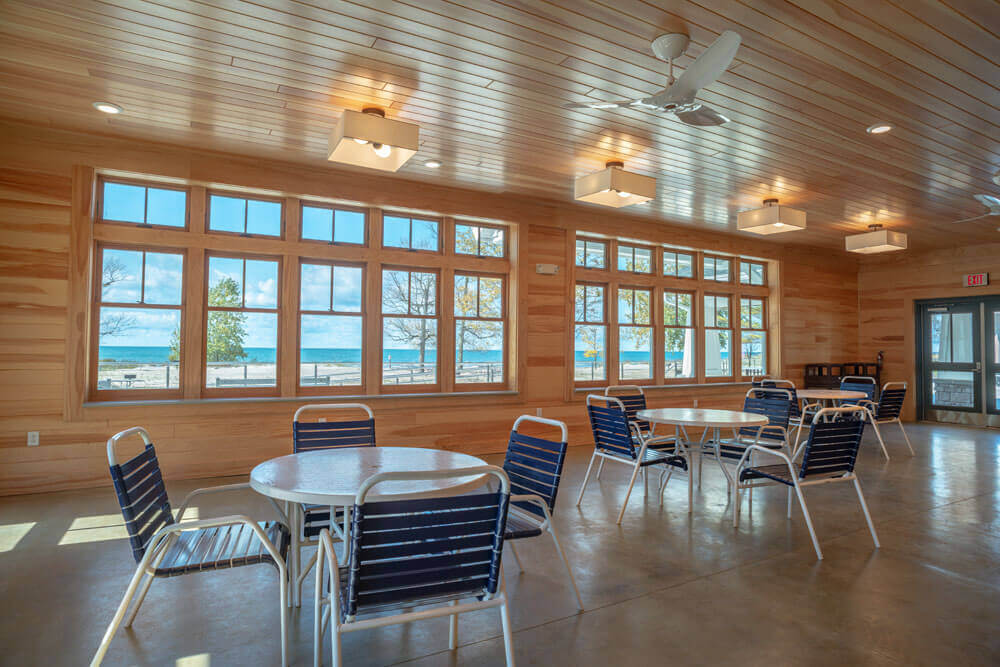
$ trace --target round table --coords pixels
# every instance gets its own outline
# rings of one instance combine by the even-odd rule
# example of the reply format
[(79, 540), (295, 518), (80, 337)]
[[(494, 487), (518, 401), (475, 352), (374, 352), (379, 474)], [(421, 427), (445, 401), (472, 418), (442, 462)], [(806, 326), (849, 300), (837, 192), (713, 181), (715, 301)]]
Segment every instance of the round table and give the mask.
[(834, 389), (802, 389), (796, 391), (797, 397), (801, 399), (809, 399), (822, 401), (839, 400), (850, 400), (867, 399), (868, 395), (864, 392)]
[[(350, 509), (363, 482), (374, 474), (385, 472), (417, 472), (476, 467), (488, 465), (485, 461), (471, 455), (435, 449), (403, 447), (345, 447), (337, 449), (314, 450), (281, 456), (258, 464), (250, 473), (250, 485), (255, 491), (273, 499), (285, 501), (291, 533), (289, 567), (293, 580), (291, 603), (297, 607), (301, 600), (300, 586), (303, 576), (300, 572), (299, 553), (300, 524), (303, 519), (302, 504), (330, 506), (331, 530), (346, 542), (348, 536)], [(426, 480), (396, 480), (379, 483), (365, 497), (372, 500), (398, 500), (416, 496), (458, 494), (473, 490), (483, 485), (484, 479), (481, 474), (468, 477)], [(339, 506), (345, 508), (343, 527), (337, 525), (336, 510)]]
[[(701, 456), (704, 447), (711, 447), (729, 485), (733, 483), (732, 475), (722, 462), (719, 450), (721, 439), (719, 432), (721, 428), (739, 428), (764, 426), (770, 423), (766, 415), (728, 410), (688, 408), (662, 408), (641, 410), (636, 413), (636, 419), (656, 424), (673, 425), (678, 429), (678, 440), (683, 436), (684, 455), (688, 458), (688, 470), (690, 476), (693, 470), (690, 455), (692, 449), (685, 429), (689, 426), (705, 428), (705, 435), (711, 430), (714, 437), (706, 443), (704, 435), (694, 450), (698, 452), (699, 486), (700, 484)], [(691, 512), (691, 485), (689, 481), (689, 512)]]

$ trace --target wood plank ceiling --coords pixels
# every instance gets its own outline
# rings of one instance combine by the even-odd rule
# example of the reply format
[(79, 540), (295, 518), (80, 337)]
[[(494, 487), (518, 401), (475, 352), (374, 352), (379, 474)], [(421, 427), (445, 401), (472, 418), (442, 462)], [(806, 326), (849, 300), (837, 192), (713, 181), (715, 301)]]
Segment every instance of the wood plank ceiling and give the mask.
[[(669, 2), (553, 0), (384, 0), (275, 2), (230, 0), (156, 1), (0, 0), (0, 116), (320, 165), (325, 163), (326, 138), (341, 110), (379, 104), (389, 115), (421, 126), (421, 150), (399, 174), (453, 185), (572, 200), (573, 179), (622, 158), (627, 168), (658, 178), (658, 197), (635, 212), (716, 230), (736, 230), (735, 213), (772, 196), (809, 212), (809, 230), (772, 239), (843, 249), (843, 236), (876, 221), (910, 233), (911, 248), (1000, 241), (1000, 217), (953, 227), (950, 221), (984, 212), (972, 194), (1000, 192), (990, 178), (1000, 167), (1000, 5), (991, 0), (744, 0), (673, 0)], [(642, 97), (666, 86), (666, 65), (651, 54), (650, 41), (663, 32), (687, 32), (692, 44), (676, 65), (683, 70), (726, 28), (740, 33), (744, 43), (728, 72), (702, 92), (699, 99), (733, 119), (723, 127), (692, 128), (663, 115), (639, 110), (562, 110), (563, 103)], [(91, 109), (94, 100), (109, 100), (125, 107), (123, 115), (110, 118)], [(889, 121), (897, 129), (877, 138), (864, 132), (875, 121)], [(445, 163), (436, 171), (423, 166), (431, 158)]]

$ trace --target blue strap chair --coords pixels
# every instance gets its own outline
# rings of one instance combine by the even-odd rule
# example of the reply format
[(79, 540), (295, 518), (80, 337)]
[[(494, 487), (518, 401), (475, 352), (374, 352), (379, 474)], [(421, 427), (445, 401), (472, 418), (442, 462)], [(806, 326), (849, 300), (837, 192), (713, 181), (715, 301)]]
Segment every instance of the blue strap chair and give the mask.
[(645, 436), (651, 434), (654, 428), (649, 422), (637, 419), (637, 412), (647, 409), (646, 399), (642, 388), (637, 385), (614, 385), (606, 387), (603, 395), (617, 397), (622, 404), (630, 421), (634, 423)]
[[(869, 376), (843, 376), (841, 380), (839, 388), (843, 391), (851, 391), (866, 393), (864, 400), (870, 401), (874, 401), (877, 384), (876, 380)], [(848, 401), (845, 403), (852, 403), (852, 401)]]
[[(341, 634), (444, 616), (450, 616), (449, 649), (458, 648), (458, 614), (496, 607), (500, 610), (507, 666), (514, 666), (512, 635), (501, 565), (511, 485), (504, 471), (494, 465), (452, 470), (380, 473), (367, 479), (357, 493), (352, 511), (344, 566), (335, 550), (329, 530), (320, 531), (314, 605), (314, 666), (322, 664), (322, 637), (326, 624), (330, 622), (333, 667), (342, 667)], [(477, 475), (495, 477), (499, 482), (499, 491), (384, 501), (368, 498), (380, 482), (470, 477)]]
[(717, 456), (721, 460), (735, 463), (739, 461), (749, 445), (756, 444), (772, 449), (782, 450), (791, 455), (792, 451), (788, 436), (789, 425), (793, 403), (791, 394), (787, 389), (768, 388), (751, 388), (745, 395), (743, 407), (744, 412), (767, 416), (768, 424), (761, 427), (746, 427), (735, 429), (731, 440), (723, 440), (719, 445), (717, 455), (713, 447), (706, 448), (706, 455)]
[[(374, 413), (367, 405), (360, 403), (340, 403), (335, 404), (306, 404), (297, 409), (293, 417), (293, 449), (294, 453), (351, 447), (376, 447)], [(305, 567), (301, 567), (302, 548), (318, 544), (318, 535), (321, 530), (330, 526), (330, 506), (302, 504), (297, 509), (296, 515), (301, 514), (301, 521), (293, 521), (299, 528), (293, 531), (292, 550), (292, 570), (296, 577), (293, 595), (298, 606), (301, 599), (301, 585), (315, 561), (315, 553)], [(342, 419), (330, 420), (331, 413), (344, 415), (352, 411), (365, 413), (366, 419)], [(343, 510), (337, 510), (334, 518), (343, 520)]]
[[(633, 469), (624, 501), (616, 522), (620, 524), (639, 471), (651, 466), (661, 470), (660, 498), (674, 469), (689, 471), (688, 453), (681, 442), (673, 436), (645, 437), (634, 423), (630, 422), (623, 404), (617, 397), (590, 394), (585, 400), (595, 443), (595, 447), (576, 504), (579, 508), (596, 459), (630, 465)], [(692, 496), (691, 478), (689, 473), (688, 497), (690, 513)]]
[(888, 462), (889, 456), (880, 429), (880, 424), (896, 423), (900, 429), (911, 455), (915, 455), (900, 417), (907, 389), (907, 382), (888, 382), (883, 387), (880, 393), (878, 402), (867, 400), (860, 400), (855, 403), (860, 406), (866, 408), (870, 414), (870, 418), (884, 455)]
[[(280, 624), (282, 664), (287, 665), (286, 605), (288, 580), (285, 561), (290, 541), (290, 532), (283, 522), (259, 523), (244, 515), (232, 515), (209, 519), (184, 521), (184, 515), (191, 501), (202, 494), (248, 489), (250, 484), (235, 484), (199, 489), (189, 493), (179, 508), (176, 521), (173, 516), (153, 444), (147, 431), (140, 427), (134, 427), (113, 435), (106, 444), (111, 477), (121, 508), (133, 556), (139, 565), (92, 661), (92, 667), (101, 664), (114, 636), (124, 619), (126, 628), (131, 626), (153, 579), (269, 562), (278, 569), (280, 590)], [(117, 443), (124, 438), (138, 435), (144, 443), (144, 451), (129, 460), (119, 464), (116, 453)], [(132, 607), (126, 618), (126, 612), (133, 601)]]
[[(820, 409), (813, 418), (803, 450), (801, 463), (796, 465), (793, 458), (782, 452), (756, 444), (750, 445), (741, 457), (737, 470), (737, 480), (733, 492), (733, 526), (738, 527), (740, 507), (740, 491), (754, 487), (778, 484), (788, 487), (787, 515), (791, 517), (791, 491), (797, 494), (818, 560), (824, 558), (801, 489), (806, 486), (837, 482), (853, 482), (875, 546), (879, 548), (879, 541), (858, 480), (854, 471), (857, 455), (868, 413), (865, 409), (855, 406)], [(781, 463), (770, 465), (752, 465), (748, 459), (753, 451), (781, 459)]]
[[(513, 425), (503, 467), (511, 482), (511, 510), (508, 516), (505, 536), (517, 563), (519, 571), (523, 571), (520, 559), (514, 548), (514, 540), (536, 537), (548, 532), (562, 561), (581, 610), (584, 609), (571, 567), (560, 542), (552, 518), (568, 444), (568, 430), (563, 422), (525, 415), (518, 418)], [(559, 441), (519, 433), (519, 427), (526, 422), (551, 426), (560, 429)]]
[(818, 403), (802, 404), (802, 400), (798, 397), (795, 384), (791, 380), (776, 378), (768, 378), (761, 381), (761, 388), (776, 388), (786, 390), (791, 394), (792, 406), (789, 424), (796, 427), (795, 444), (796, 448), (801, 439), (801, 433), (803, 428), (810, 420), (817, 410), (823, 407)]

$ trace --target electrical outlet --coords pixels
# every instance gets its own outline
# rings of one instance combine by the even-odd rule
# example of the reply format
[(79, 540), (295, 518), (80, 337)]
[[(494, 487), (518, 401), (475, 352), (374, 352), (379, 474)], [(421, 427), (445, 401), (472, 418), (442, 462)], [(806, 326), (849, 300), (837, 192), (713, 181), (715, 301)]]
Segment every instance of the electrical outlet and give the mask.
[(696, 408), (698, 407), (698, 399), (694, 399), (693, 403), (693, 407)]
[(542, 408), (538, 407), (540, 408), (536, 408), (536, 416), (540, 418), (542, 417)]
[(39, 446), (39, 431), (32, 431), (27, 433), (27, 446)]
[(320, 423), (324, 423), (328, 420), (324, 417), (320, 417), (317, 421)]

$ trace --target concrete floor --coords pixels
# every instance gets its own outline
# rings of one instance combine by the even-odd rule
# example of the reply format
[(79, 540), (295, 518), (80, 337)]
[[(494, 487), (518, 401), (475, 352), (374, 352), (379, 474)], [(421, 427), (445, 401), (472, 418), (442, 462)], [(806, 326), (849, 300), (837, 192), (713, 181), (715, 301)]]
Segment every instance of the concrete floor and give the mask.
[[(527, 569), (521, 576), (506, 557), (518, 665), (620, 666), (664, 664), (854, 664), (1000, 664), (1000, 489), (1000, 432), (936, 425), (908, 426), (917, 456), (910, 458), (896, 429), (887, 428), (892, 462), (884, 463), (869, 433), (857, 468), (883, 545), (875, 551), (850, 484), (815, 487), (806, 492), (826, 560), (817, 562), (799, 509), (786, 521), (784, 488), (755, 492), (752, 514), (733, 531), (722, 472), (708, 465), (691, 516), (686, 513), (686, 480), (677, 477), (668, 485), (663, 506), (637, 488), (620, 527), (613, 524), (629, 473), (624, 466), (608, 466), (601, 481), (590, 485), (580, 510), (573, 506), (591, 449), (572, 447), (556, 512), (557, 523), (575, 570), (587, 612), (579, 613), (548, 538), (519, 542), (518, 550)], [(1, 499), (0, 504), (0, 663), (7, 665), (78, 665), (88, 663), (134, 569), (110, 482), (107, 488)], [(119, 632), (104, 664), (200, 666), (278, 664), (277, 586), (274, 568), (258, 566), (156, 581), (131, 631)], [(462, 616), (458, 652), (447, 651), (447, 620), (441, 619), (348, 635), (345, 640), (346, 665), (499, 665), (504, 661), (498, 613), (490, 610)], [(292, 615), (292, 664), (311, 664), (312, 577), (301, 609)], [(248, 491), (209, 499), (199, 507), (201, 517), (251, 509), (266, 518), (268, 506)], [(167, 483), (175, 506), (191, 488), (235, 481), (230, 479)]]

